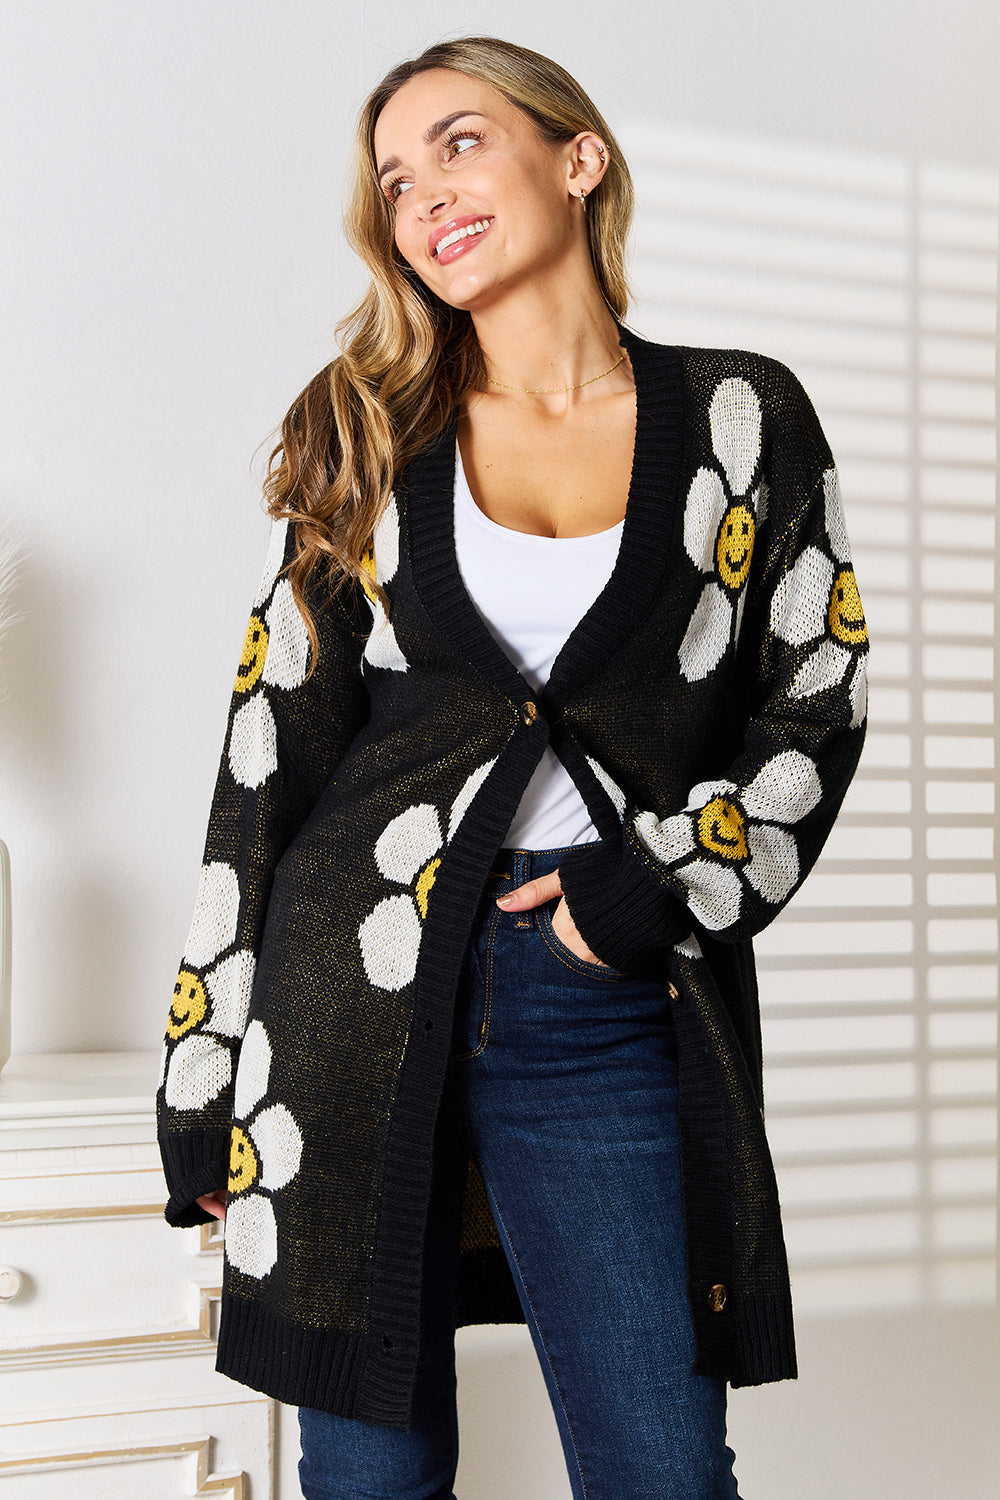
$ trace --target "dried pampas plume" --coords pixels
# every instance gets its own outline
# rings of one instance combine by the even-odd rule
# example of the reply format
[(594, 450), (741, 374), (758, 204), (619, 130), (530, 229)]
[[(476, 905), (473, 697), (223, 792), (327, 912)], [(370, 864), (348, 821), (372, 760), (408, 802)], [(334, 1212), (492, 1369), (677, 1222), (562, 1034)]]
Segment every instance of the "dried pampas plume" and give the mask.
[(22, 612), (13, 609), (12, 598), (17, 575), (18, 549), (11, 537), (0, 531), (0, 640), (11, 625), (22, 616)]
[[(9, 628), (23, 617), (23, 611), (14, 608), (13, 598), (17, 577), (20, 548), (9, 534), (0, 531), (0, 644)], [(0, 699), (4, 697), (2, 681), (0, 681)]]

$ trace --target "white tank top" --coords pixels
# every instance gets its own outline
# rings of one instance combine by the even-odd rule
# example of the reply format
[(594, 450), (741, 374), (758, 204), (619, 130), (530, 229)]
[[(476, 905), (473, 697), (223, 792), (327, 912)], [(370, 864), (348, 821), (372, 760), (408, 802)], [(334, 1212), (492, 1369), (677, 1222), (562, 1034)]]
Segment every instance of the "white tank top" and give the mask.
[[(455, 533), (457, 560), (466, 589), (497, 642), (536, 691), (547, 681), (554, 662), (566, 639), (609, 580), (618, 554), (624, 521), (602, 532), (580, 537), (554, 538), (519, 532), (497, 524), (483, 513), (473, 499), (456, 443), (455, 484)], [(548, 849), (595, 841), (599, 836), (576, 785), (552, 749), (548, 746), (526, 787), (504, 840), (505, 847)]]

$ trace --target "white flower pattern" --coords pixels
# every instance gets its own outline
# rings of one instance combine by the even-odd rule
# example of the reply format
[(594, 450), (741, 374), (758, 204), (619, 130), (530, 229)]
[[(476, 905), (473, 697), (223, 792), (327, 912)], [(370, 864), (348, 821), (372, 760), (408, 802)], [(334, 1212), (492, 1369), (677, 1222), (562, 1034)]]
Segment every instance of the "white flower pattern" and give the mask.
[(309, 653), (309, 635), (287, 579), (275, 582), (282, 563), (287, 537), (288, 520), (273, 521), (264, 572), (248, 625), (234, 688), (235, 695), (247, 694), (246, 701), (234, 712), (227, 749), (228, 764), (236, 782), (249, 789), (260, 787), (277, 768), (277, 736), (275, 720), (263, 686), (288, 691), (298, 687), (305, 679)]
[(586, 759), (598, 780), (612, 802), (621, 823), (624, 819), (627, 802), (624, 792), (594, 757), (587, 755)]
[(467, 777), (449, 809), (444, 829), (438, 807), (426, 802), (412, 805), (389, 821), (374, 845), (374, 861), (384, 878), (407, 889), (382, 898), (362, 923), (357, 934), (367, 978), (377, 987), (394, 993), (414, 979), (430, 892), (434, 884), (444, 847), (451, 841), (472, 800), (496, 762), (495, 758), (479, 766)]
[(712, 395), (709, 414), (713, 451), (718, 467), (699, 467), (689, 487), (684, 516), (684, 547), (690, 559), (707, 578), (677, 653), (682, 674), (688, 682), (704, 679), (716, 668), (739, 633), (756, 532), (766, 518), (767, 488), (763, 481), (750, 493), (761, 454), (761, 406), (756, 392), (746, 379), (731, 377), (720, 382)]
[(161, 1055), (160, 1083), (165, 1083), (166, 1103), (175, 1109), (201, 1109), (227, 1087), (232, 1075), (231, 1043), (242, 1036), (248, 1014), (255, 969), (255, 957), (248, 949), (232, 949), (236, 939), (240, 900), (239, 882), (234, 868), (223, 862), (209, 862), (202, 867), (192, 924), (178, 976)]
[(841, 501), (837, 468), (831, 466), (823, 474), (826, 551), (815, 545), (807, 546), (777, 585), (770, 607), (770, 628), (777, 637), (792, 646), (814, 646), (799, 668), (788, 692), (791, 699), (802, 698), (845, 684), (851, 711), (850, 728), (856, 728), (864, 719), (867, 706), (867, 665), (868, 634), (851, 560)]
[(796, 840), (787, 825), (795, 825), (819, 804), (823, 793), (814, 760), (800, 751), (788, 750), (771, 757), (742, 789), (726, 778), (696, 784), (683, 811), (661, 820), (651, 811), (640, 812), (633, 821), (637, 834), (656, 859), (670, 868), (685, 888), (685, 900), (696, 919), (709, 931), (725, 930), (740, 918), (747, 884), (770, 904), (781, 905), (796, 884), (800, 869)]
[[(397, 570), (399, 561), (399, 511), (394, 496), (390, 496), (387, 506), (375, 528), (372, 540), (362, 559), (362, 566), (372, 580), (383, 586), (391, 582)], [(372, 666), (390, 670), (408, 671), (409, 664), (398, 644), (393, 627), (374, 589), (362, 578), (362, 584), (373, 612), (373, 626), (363, 653), (363, 662)]]
[(256, 1019), (247, 1026), (241, 1049), (235, 1089), (234, 1116), (231, 1128), (227, 1209), (224, 1224), (224, 1251), (230, 1263), (242, 1273), (260, 1280), (272, 1270), (278, 1259), (277, 1223), (271, 1197), (289, 1184), (299, 1171), (304, 1138), (287, 1105), (277, 1101), (260, 1108), (267, 1094), (272, 1055), (270, 1042), (262, 1022)]

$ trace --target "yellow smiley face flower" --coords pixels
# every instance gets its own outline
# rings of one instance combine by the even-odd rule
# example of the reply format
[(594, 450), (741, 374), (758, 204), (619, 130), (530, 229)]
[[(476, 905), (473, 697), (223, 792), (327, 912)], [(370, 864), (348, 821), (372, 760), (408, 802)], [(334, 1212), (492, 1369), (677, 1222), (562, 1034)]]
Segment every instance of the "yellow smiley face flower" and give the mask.
[(240, 905), (239, 881), (235, 869), (221, 860), (206, 863), (201, 870), (194, 914), (174, 992), (161, 1058), (160, 1082), (165, 1084), (167, 1105), (176, 1109), (201, 1109), (229, 1084), (232, 1074), (232, 1043), (243, 1034), (256, 970), (253, 952), (236, 946)]
[(791, 828), (817, 806), (823, 793), (816, 765), (808, 755), (790, 749), (771, 757), (743, 788), (724, 778), (695, 785), (683, 811), (660, 820), (650, 811), (640, 813), (633, 821), (637, 834), (656, 859), (669, 867), (685, 889), (685, 900), (696, 919), (708, 930), (723, 930), (739, 919), (748, 886), (771, 904), (780, 905), (796, 885), (800, 868), (797, 845)]
[(746, 833), (746, 821), (738, 805), (724, 796), (715, 796), (699, 812), (696, 825), (698, 841), (707, 850), (729, 860), (741, 860), (747, 857), (748, 849)]
[(868, 634), (849, 551), (836, 467), (829, 467), (823, 475), (825, 532), (821, 545), (809, 544), (778, 584), (771, 602), (770, 623), (773, 633), (789, 645), (811, 648), (799, 666), (787, 694), (792, 699), (806, 698), (835, 688), (846, 694), (850, 710), (850, 727), (859, 726), (867, 710), (867, 674)]
[(261, 675), (268, 647), (268, 632), (262, 620), (255, 614), (251, 614), (238, 667), (234, 689), (235, 693), (246, 693), (255, 687)]
[(681, 672), (688, 681), (699, 681), (712, 672), (738, 637), (757, 530), (766, 517), (767, 487), (761, 481), (751, 493), (761, 454), (761, 406), (756, 392), (746, 379), (731, 378), (718, 383), (708, 410), (716, 466), (699, 468), (689, 487), (684, 514), (684, 547), (689, 558), (706, 578), (678, 651)]
[(279, 1245), (273, 1195), (290, 1183), (299, 1171), (303, 1146), (302, 1133), (287, 1106), (277, 1101), (262, 1107), (267, 1094), (272, 1056), (266, 1029), (257, 1018), (249, 1023), (242, 1044), (236, 1079), (233, 1122), (231, 1128), (227, 1210), (224, 1223), (224, 1249), (227, 1260), (237, 1270), (258, 1280), (269, 1273), (278, 1261)]
[(738, 590), (742, 588), (748, 577), (753, 550), (756, 525), (754, 509), (745, 504), (734, 504), (727, 509), (720, 527), (716, 547), (716, 565), (719, 578), (727, 589)]
[(308, 632), (287, 579), (278, 579), (287, 540), (287, 521), (273, 521), (264, 573), (254, 604), (236, 680), (236, 695), (246, 695), (246, 700), (233, 714), (226, 754), (233, 779), (240, 785), (251, 789), (260, 786), (277, 768), (277, 732), (274, 717), (265, 689), (290, 691), (301, 685), (307, 672), (309, 649)]
[(167, 1035), (176, 1041), (203, 1020), (208, 1008), (208, 1000), (205, 987), (200, 978), (189, 969), (182, 967), (175, 985), (174, 997), (168, 1018)]
[(427, 910), (445, 846), (450, 842), (474, 797), (496, 762), (495, 758), (479, 766), (466, 779), (444, 817), (432, 803), (414, 804), (390, 820), (377, 840), (373, 852), (376, 865), (385, 879), (407, 889), (382, 898), (360, 926), (358, 936), (362, 959), (368, 977), (375, 986), (395, 993), (414, 978)]

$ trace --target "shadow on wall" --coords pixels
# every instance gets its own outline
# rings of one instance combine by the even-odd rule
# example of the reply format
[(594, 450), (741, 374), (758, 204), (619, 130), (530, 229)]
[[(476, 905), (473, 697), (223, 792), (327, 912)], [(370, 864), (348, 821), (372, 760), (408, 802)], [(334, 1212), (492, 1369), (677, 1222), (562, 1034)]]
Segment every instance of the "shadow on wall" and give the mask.
[(996, 463), (995, 377), (999, 174), (992, 170), (864, 155), (633, 121), (619, 132), (637, 186), (633, 322), (643, 334), (671, 343), (759, 349), (788, 363), (811, 395), (837, 459), (859, 584), (872, 637), (869, 731), (861, 767), (824, 855), (779, 921), (757, 940), (764, 1030), (768, 1124), (778, 1172), (798, 1312), (993, 1303), (996, 1295), (996, 878), (993, 872), (995, 733), (994, 627)]

